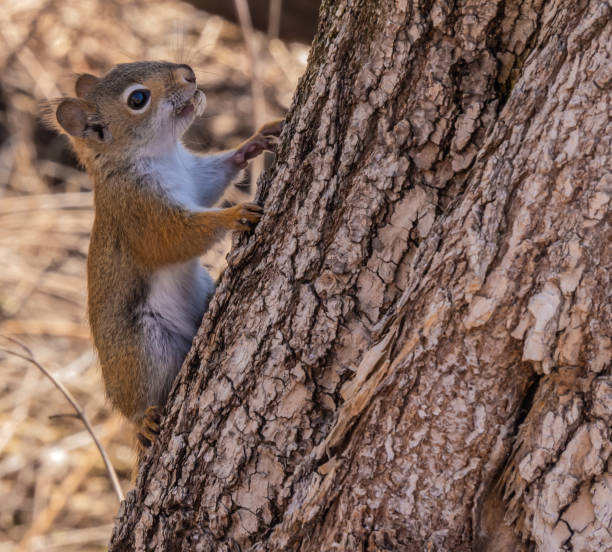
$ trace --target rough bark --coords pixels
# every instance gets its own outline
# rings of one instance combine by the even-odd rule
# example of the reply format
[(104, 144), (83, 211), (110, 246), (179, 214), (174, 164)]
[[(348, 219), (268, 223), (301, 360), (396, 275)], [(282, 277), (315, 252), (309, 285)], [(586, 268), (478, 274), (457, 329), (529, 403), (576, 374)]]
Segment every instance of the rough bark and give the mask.
[(169, 403), (163, 430), (120, 513), (110, 550), (529, 550), (602, 550), (612, 548), (612, 482), (610, 428), (612, 411), (610, 271), (611, 263), (611, 8), (600, 0), (424, 2), (325, 1), (309, 64), (290, 111), (276, 165), (260, 183), (258, 196), (267, 213), (253, 235), (237, 243)]

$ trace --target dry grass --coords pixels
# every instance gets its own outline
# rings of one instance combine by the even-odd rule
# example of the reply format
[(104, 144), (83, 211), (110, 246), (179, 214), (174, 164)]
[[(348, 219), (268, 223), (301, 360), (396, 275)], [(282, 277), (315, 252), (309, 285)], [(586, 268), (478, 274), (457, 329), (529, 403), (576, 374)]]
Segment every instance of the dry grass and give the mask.
[[(0, 334), (18, 337), (32, 349), (37, 359), (69, 388), (85, 410), (120, 475), (124, 491), (129, 489), (133, 455), (130, 434), (123, 422), (111, 412), (105, 400), (86, 324), (85, 261), (92, 215), (90, 183), (77, 167), (63, 140), (43, 128), (37, 120), (38, 101), (69, 91), (73, 72), (101, 73), (116, 63), (141, 59), (169, 59), (192, 64), (208, 97), (208, 113), (188, 138), (193, 148), (218, 149), (232, 146), (252, 132), (254, 115), (251, 91), (251, 67), (239, 28), (175, 0), (150, 1), (95, 0), (4, 2), (0, 11), (0, 257)], [(49, 417), (71, 413), (70, 405), (37, 369), (21, 359), (0, 355), (0, 497), (0, 552), (14, 550), (104, 551), (118, 505), (101, 459), (80, 421), (70, 416)], [(257, 80), (263, 85), (264, 109), (271, 118), (285, 112), (305, 63), (307, 48), (255, 35), (251, 47), (258, 57)], [(224, 251), (221, 247), (204, 260), (217, 274), (223, 266)], [(246, 185), (238, 193), (249, 193)]]

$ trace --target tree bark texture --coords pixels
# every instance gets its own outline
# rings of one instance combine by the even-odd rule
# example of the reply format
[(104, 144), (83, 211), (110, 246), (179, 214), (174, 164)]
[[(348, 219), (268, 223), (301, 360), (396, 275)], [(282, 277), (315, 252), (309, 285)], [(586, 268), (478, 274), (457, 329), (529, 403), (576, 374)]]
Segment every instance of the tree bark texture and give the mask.
[(610, 428), (612, 412), (610, 269), (611, 265), (611, 7), (601, 0), (393, 1), (324, 1), (309, 63), (290, 111), (276, 165), (261, 181), (257, 197), (267, 212), (252, 236), (238, 240), (170, 400), (163, 429), (119, 515), (110, 550), (286, 551), (463, 550), (612, 550), (612, 478)]

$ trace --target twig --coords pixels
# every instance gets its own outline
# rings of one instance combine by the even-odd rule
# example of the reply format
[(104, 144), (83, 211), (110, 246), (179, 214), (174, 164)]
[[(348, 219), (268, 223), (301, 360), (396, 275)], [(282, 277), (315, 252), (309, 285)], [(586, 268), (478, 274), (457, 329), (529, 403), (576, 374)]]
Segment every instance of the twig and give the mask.
[[(0, 459), (6, 446), (15, 433), (17, 432), (20, 424), (27, 418), (30, 408), (32, 382), (37, 378), (33, 377), (37, 374), (34, 367), (27, 369), (21, 379), (19, 386), (10, 393), (13, 404), (11, 410), (10, 418), (5, 420), (0, 426)], [(4, 412), (4, 408), (0, 408), (0, 412)], [(1, 480), (3, 475), (0, 475)]]
[(53, 194), (41, 194), (3, 198), (0, 208), (0, 215), (8, 214), (11, 215), (17, 212), (21, 212), (45, 209), (91, 209), (93, 205), (93, 192), (73, 192), (75, 193)]
[(47, 417), (51, 420), (66, 418), (79, 418), (79, 415), (75, 413), (59, 413), (61, 414), (56, 414), (50, 415)]
[[(253, 101), (253, 106), (255, 129), (257, 129), (266, 122), (266, 110), (263, 86), (259, 78), (258, 65), (258, 50), (253, 29), (249, 8), (246, 0), (234, 0), (235, 6), (244, 40), (250, 67), (251, 86)], [(254, 160), (251, 170), (251, 188), (255, 188), (256, 181), (263, 168), (263, 158), (261, 157)]]
[(19, 340), (10, 336), (1, 335), (3, 336), (0, 336), (1, 337), (14, 344), (18, 346), (25, 351), (26, 354), (33, 358), (33, 354), (30, 348), (25, 344)]
[(259, 54), (251, 19), (249, 8), (246, 0), (233, 0), (237, 11), (241, 29), (243, 36), (250, 66), (251, 85), (253, 97), (255, 125), (259, 126), (265, 123), (265, 102), (263, 86), (259, 77), (258, 66)]
[(31, 550), (65, 550), (67, 546), (82, 545), (86, 543), (100, 543), (101, 545), (106, 544), (113, 529), (113, 524), (101, 525), (101, 526), (78, 529), (56, 531), (47, 535), (33, 537), (30, 543)]
[[(58, 260), (59, 256), (56, 251), (44, 251), (40, 256), (42, 257), (36, 267), (32, 267), (33, 274), (28, 275), (32, 277), (28, 279), (21, 279), (9, 298), (4, 303), (2, 310), (5, 317), (11, 317), (16, 315), (27, 301), (33, 294), (39, 286), (46, 271)], [(51, 230), (50, 219), (43, 226), (42, 231), (45, 232)]]
[(280, 25), (280, 21), (282, 6), (282, 0), (269, 0), (269, 6), (268, 29), (268, 39), (275, 39), (279, 37)]
[(36, 366), (42, 373), (46, 375), (65, 397), (71, 405), (91, 436), (103, 460), (114, 490), (119, 502), (124, 501), (124, 496), (119, 483), (117, 475), (103, 446), (96, 436), (90, 423), (84, 412), (74, 397), (62, 383), (51, 373), (39, 363), (37, 362), (32, 353), (25, 344), (14, 338), (7, 336), (0, 336), (8, 341), (17, 345), (24, 350), (26, 354), (2, 347), (0, 347), (0, 351), (5, 353), (22, 359)]
[(36, 320), (12, 320), (8, 319), (0, 323), (0, 331), (10, 333), (24, 335), (68, 336), (73, 338), (86, 340), (90, 338), (90, 333), (82, 324), (61, 320), (50, 321)]
[[(74, 470), (66, 476), (59, 486), (52, 491), (47, 502), (33, 520), (30, 527), (19, 542), (19, 551), (31, 550), (31, 539), (48, 531), (59, 514), (86, 478), (95, 465), (97, 454), (94, 450), (90, 450), (80, 461)], [(101, 438), (106, 441), (111, 439), (117, 432), (121, 426), (121, 421), (116, 417), (112, 417), (105, 422)]]

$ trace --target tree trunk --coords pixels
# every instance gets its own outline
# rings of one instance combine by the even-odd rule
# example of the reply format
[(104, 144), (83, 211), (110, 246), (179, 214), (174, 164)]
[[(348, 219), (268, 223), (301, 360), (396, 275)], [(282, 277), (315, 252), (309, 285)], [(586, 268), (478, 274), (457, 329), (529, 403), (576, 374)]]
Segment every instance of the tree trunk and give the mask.
[(612, 165), (610, 95), (612, 81), (610, 4), (597, 0), (446, 2), (326, 0), (306, 73), (295, 95), (275, 167), (261, 181), (257, 197), (267, 212), (253, 235), (238, 241), (167, 406), (165, 425), (120, 513), (110, 550), (286, 551), (477, 550), (597, 550), (612, 549), (612, 482), (610, 428), (612, 413), (612, 315), (610, 303)]

